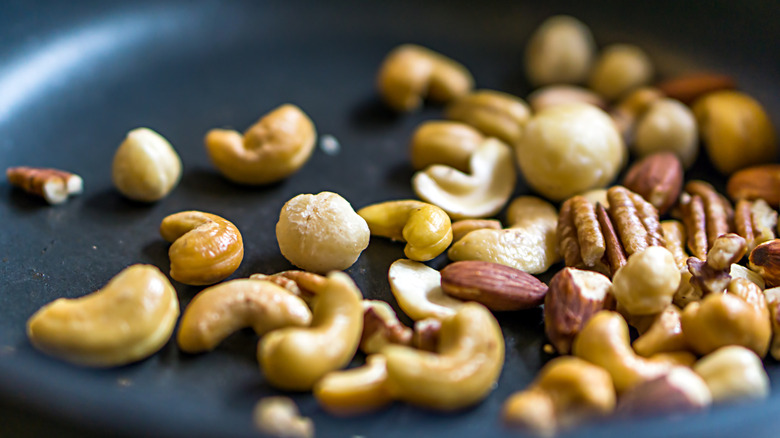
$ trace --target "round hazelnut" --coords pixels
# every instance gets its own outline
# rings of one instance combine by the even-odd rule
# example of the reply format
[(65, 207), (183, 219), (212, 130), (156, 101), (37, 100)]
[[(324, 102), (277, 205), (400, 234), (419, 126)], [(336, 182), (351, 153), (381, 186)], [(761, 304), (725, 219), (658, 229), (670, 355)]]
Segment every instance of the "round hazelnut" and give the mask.
[(692, 111), (687, 106), (676, 100), (665, 98), (653, 102), (641, 117), (636, 128), (635, 141), (633, 148), (635, 153), (640, 157), (644, 157), (660, 151), (670, 151), (678, 157), (686, 170), (692, 166), (698, 154), (699, 145), (696, 121)]
[(627, 263), (616, 272), (613, 278), (613, 293), (618, 303), (624, 307), (630, 315), (642, 315), (655, 314), (664, 310), (672, 301), (674, 295), (680, 285), (681, 275), (672, 253), (662, 246), (652, 246), (642, 251), (634, 254), (628, 259)]
[(608, 100), (616, 100), (632, 90), (650, 82), (654, 73), (654, 68), (647, 54), (639, 47), (627, 44), (614, 44), (603, 49), (592, 70), (588, 82), (589, 87)]
[(548, 18), (537, 28), (531, 37), (525, 52), (525, 63), (527, 76), (533, 85), (541, 85), (565, 83), (579, 83), (584, 82), (590, 70), (595, 51), (595, 44), (590, 30), (584, 23), (570, 16), (560, 15)]

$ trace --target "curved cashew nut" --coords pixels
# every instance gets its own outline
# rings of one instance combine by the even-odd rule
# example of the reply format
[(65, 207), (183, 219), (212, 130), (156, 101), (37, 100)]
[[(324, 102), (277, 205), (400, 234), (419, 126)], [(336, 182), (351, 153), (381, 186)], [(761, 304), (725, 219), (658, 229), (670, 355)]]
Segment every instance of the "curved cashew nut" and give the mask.
[(438, 53), (420, 46), (410, 44), (406, 44), (393, 49), (384, 60), (378, 74), (378, 89), (385, 102), (394, 109), (398, 111), (410, 111), (420, 107), (423, 98), (427, 97), (434, 101), (445, 102), (465, 94), (473, 88), (473, 78), (467, 69), (459, 63)]
[(244, 251), (242, 237), (238, 229), (229, 221), (219, 216), (198, 211), (184, 211), (167, 216), (161, 223), (160, 232), (164, 239), (173, 243), (169, 249), (170, 267), (170, 274), (173, 279), (182, 283), (192, 285), (206, 285), (213, 284), (231, 275), (239, 266), (243, 258)]
[(472, 231), (454, 243), (448, 251), (448, 256), (452, 261), (477, 260), (503, 264), (533, 274), (542, 273), (559, 260), (556, 229), (558, 220), (556, 209), (547, 202), (536, 197), (524, 196), (514, 200), (508, 208), (508, 218), (513, 225), (509, 228), (497, 230), (493, 229), (483, 229)]
[(628, 326), (622, 316), (616, 312), (604, 310), (594, 315), (583, 328), (574, 341), (572, 351), (574, 355), (606, 369), (610, 374), (616, 389), (620, 393), (642, 382), (650, 380), (665, 374), (672, 366), (676, 365), (676, 361), (672, 359), (661, 359), (653, 360), (641, 357), (635, 354), (630, 345)]
[(470, 158), (470, 175), (445, 165), (433, 165), (415, 174), (412, 181), (415, 193), (422, 199), (440, 207), (455, 219), (488, 217), (497, 214), (506, 204), (515, 188), (516, 178), (516, 171), (511, 148), (495, 138), (487, 138), (477, 148)]
[(670, 304), (659, 314), (655, 317), (651, 326), (634, 341), (633, 346), (634, 350), (640, 355), (645, 357), (649, 357), (658, 353), (684, 351), (689, 349), (688, 345), (683, 334), (680, 317), (681, 313), (679, 308), (675, 304)]
[(179, 304), (175, 290), (167, 278), (156, 267), (148, 265), (133, 265), (120, 272), (105, 286), (96, 292), (77, 299), (60, 298), (39, 309), (27, 322), (27, 334), (32, 344), (41, 351), (75, 364), (102, 367), (123, 365), (148, 357), (161, 348), (171, 336), (179, 313)]
[(616, 403), (616, 396), (611, 377), (605, 370), (586, 361), (572, 356), (561, 356), (546, 364), (529, 388), (511, 395), (503, 405), (503, 420), (513, 426), (521, 426), (532, 430), (542, 435), (552, 435), (558, 430), (572, 427), (588, 419), (605, 416), (613, 411)]
[(310, 418), (302, 417), (297, 406), (293, 400), (288, 397), (280, 396), (273, 396), (261, 399), (255, 406), (253, 413), (253, 418), (255, 425), (260, 431), (269, 436), (291, 438), (314, 438), (314, 424)]
[(314, 396), (325, 411), (332, 414), (345, 416), (362, 414), (374, 411), (392, 402), (393, 398), (387, 386), (387, 378), (386, 359), (380, 353), (366, 357), (366, 365), (348, 370), (330, 372), (317, 382), (313, 390)]
[(342, 272), (333, 272), (327, 275), (328, 280), (323, 290), (317, 291), (318, 295), (314, 306), (311, 326), (307, 328), (285, 328), (273, 331), (262, 338), (258, 346), (258, 359), (269, 383), (278, 388), (290, 390), (310, 390), (321, 377), (348, 364), (356, 352), (361, 337), (363, 317), (362, 294), (350, 277)]
[(441, 277), (439, 271), (431, 268), (424, 264), (404, 259), (399, 259), (389, 266), (388, 277), (392, 292), (402, 310), (412, 319), (416, 321), (427, 318), (442, 319), (454, 315), (464, 302), (446, 295), (441, 288)]
[(183, 313), (177, 337), (178, 344), (181, 350), (190, 353), (197, 353), (212, 350), (229, 335), (242, 328), (252, 327), (259, 336), (273, 330), (290, 326), (308, 326), (311, 321), (311, 312), (304, 301), (280, 286), (268, 281), (249, 279), (237, 279), (205, 289), (196, 295)]
[(238, 183), (255, 185), (272, 183), (283, 179), (295, 172), (310, 158), (316, 139), (316, 130), (310, 118), (297, 106), (290, 104), (285, 104), (268, 113), (246, 131), (243, 136), (235, 130), (214, 129), (209, 131), (205, 138), (206, 149), (212, 162), (223, 175), (230, 180)]
[(438, 410), (449, 411), (467, 407), (478, 402), (488, 395), (498, 378), (504, 363), (504, 340), (500, 326), (488, 309), (477, 303), (471, 302), (463, 305), (456, 314), (442, 321), (438, 352), (432, 353), (404, 346), (390, 345), (382, 349), (387, 361), (388, 384), (394, 396), (410, 403)]
[(434, 258), (443, 252), (452, 243), (452, 233), (450, 217), (440, 208), (424, 202), (413, 200), (389, 201), (370, 205), (356, 211), (368, 224), (371, 234), (407, 242), (404, 252), (408, 258), (418, 261), (426, 261)]

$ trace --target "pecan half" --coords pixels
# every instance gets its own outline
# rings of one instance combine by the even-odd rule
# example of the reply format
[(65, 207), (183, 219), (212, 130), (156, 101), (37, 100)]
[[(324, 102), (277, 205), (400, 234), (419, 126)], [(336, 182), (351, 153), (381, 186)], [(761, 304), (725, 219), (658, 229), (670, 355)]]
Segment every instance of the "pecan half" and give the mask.
[(774, 230), (777, 225), (778, 215), (767, 202), (761, 199), (753, 201), (743, 199), (737, 202), (734, 211), (735, 232), (747, 240), (749, 251), (762, 243), (776, 238)]
[(639, 195), (621, 186), (614, 186), (608, 190), (607, 195), (610, 206), (609, 212), (627, 255), (630, 256), (635, 253), (640, 252), (650, 246), (664, 245), (657, 209)]
[(680, 199), (680, 210), (688, 237), (688, 246), (691, 253), (696, 257), (703, 259), (718, 237), (731, 232), (734, 212), (728, 200), (714, 189), (710, 184), (703, 181), (694, 180), (687, 183)]
[(731, 280), (730, 270), (733, 263), (737, 263), (746, 254), (747, 246), (745, 239), (733, 233), (729, 233), (719, 237), (707, 255), (706, 261), (693, 257), (689, 258), (687, 262), (690, 274), (692, 275), (691, 284), (702, 291), (703, 296), (712, 293), (721, 293), (726, 290)]

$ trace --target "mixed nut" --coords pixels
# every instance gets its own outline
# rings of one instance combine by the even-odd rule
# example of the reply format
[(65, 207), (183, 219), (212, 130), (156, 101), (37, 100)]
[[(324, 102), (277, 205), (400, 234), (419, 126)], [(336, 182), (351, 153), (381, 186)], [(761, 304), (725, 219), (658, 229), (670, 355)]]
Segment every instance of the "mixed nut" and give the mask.
[[(768, 396), (769, 382), (760, 360), (768, 354), (780, 360), (780, 239), (776, 239), (780, 165), (763, 163), (776, 158), (777, 135), (760, 103), (741, 92), (731, 78), (713, 74), (684, 76), (654, 83), (654, 66), (643, 49), (623, 43), (598, 50), (588, 27), (572, 17), (558, 16), (544, 22), (531, 38), (526, 53), (527, 76), (533, 85), (545, 85), (524, 100), (495, 90), (473, 90), (474, 80), (465, 66), (426, 48), (408, 44), (392, 50), (379, 68), (378, 88), (388, 107), (411, 112), (428, 99), (446, 104), (444, 121), (426, 121), (411, 135), (410, 150), (414, 191), (421, 199), (383, 200), (356, 210), (337, 193), (301, 194), (286, 202), (275, 231), (281, 254), (300, 270), (226, 281), (201, 291), (183, 312), (176, 338), (180, 350), (189, 353), (209, 352), (234, 331), (250, 326), (260, 337), (256, 356), (268, 382), (279, 389), (312, 392), (324, 410), (335, 415), (362, 415), (399, 400), (434, 410), (455, 411), (477, 403), (491, 392), (504, 365), (505, 340), (493, 312), (527, 309), (544, 304), (545, 335), (559, 356), (547, 363), (531, 385), (507, 399), (501, 414), (505, 422), (546, 436), (598, 417), (693, 411), (724, 401)], [(76, 300), (60, 299), (44, 307), (28, 320), (29, 341), (43, 352), (86, 366), (114, 366), (140, 360), (156, 352), (172, 336), (179, 309), (174, 288), (155, 267), (135, 265), (120, 273), (100, 291)], [(297, 106), (287, 104), (273, 110), (245, 132), (211, 130), (204, 140), (214, 166), (228, 179), (243, 184), (267, 184), (290, 176), (310, 158), (317, 133), (312, 122)], [(231, 276), (245, 254), (240, 231), (227, 219), (201, 211), (185, 211), (165, 217), (159, 231), (170, 243), (171, 279), (189, 285), (213, 285)], [(181, 177), (181, 160), (161, 135), (144, 128), (131, 131), (114, 158), (113, 183), (128, 198), (151, 203), (171, 193)], [(396, 302), (415, 325), (406, 328), (387, 302), (368, 300), (345, 272), (368, 245), (372, 235), (403, 242), (405, 257), (390, 265), (387, 278)], [(75, 175), (51, 169), (12, 168), (8, 180), (56, 204), (82, 188)], [(286, 399), (266, 399), (257, 406), (257, 426), (269, 433), (311, 437), (314, 428)], [(706, 181), (684, 179), (698, 154), (700, 138), (714, 166), (728, 178), (727, 197)], [(546, 199), (523, 195), (511, 201), (519, 168), (529, 187)], [(424, 263), (445, 253), (451, 262), (439, 272)], [(364, 366), (343, 371), (359, 349), (368, 356)], [(618, 185), (610, 186), (627, 166), (630, 153), (637, 158)], [(493, 217), (505, 209), (508, 227)], [(548, 285), (533, 275), (553, 273)]]

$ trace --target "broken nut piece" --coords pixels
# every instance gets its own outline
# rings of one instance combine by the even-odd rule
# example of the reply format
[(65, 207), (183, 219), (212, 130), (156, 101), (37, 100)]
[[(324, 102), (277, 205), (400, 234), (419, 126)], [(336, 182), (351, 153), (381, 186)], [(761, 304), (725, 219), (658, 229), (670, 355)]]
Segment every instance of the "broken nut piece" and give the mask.
[(767, 287), (775, 287), (780, 286), (780, 239), (774, 239), (756, 246), (749, 255), (749, 268), (761, 275), (765, 282)]
[(387, 302), (379, 300), (363, 300), (364, 313), (363, 332), (361, 337), (360, 346), (360, 350), (367, 354), (372, 354), (379, 353), (385, 345), (391, 344), (410, 345), (412, 340), (413, 333), (411, 329), (405, 326), (399, 321), (397, 316), (392, 308)]
[(6, 170), (6, 175), (9, 183), (31, 194), (43, 197), (48, 203), (54, 205), (63, 203), (67, 200), (68, 196), (82, 193), (83, 189), (83, 181), (81, 177), (75, 174), (61, 170), (49, 168), (37, 168), (22, 166), (18, 167), (11, 167)]
[(689, 413), (701, 410), (712, 404), (713, 398), (707, 383), (688, 367), (680, 366), (672, 368), (667, 374), (651, 380), (640, 383), (622, 394), (616, 408), (617, 414), (627, 416)]
[(273, 437), (284, 438), (314, 438), (314, 425), (311, 419), (305, 417), (301, 417), (297, 406), (291, 398), (282, 396), (274, 396), (261, 399), (255, 406), (253, 412), (253, 419), (255, 426), (263, 433)]

